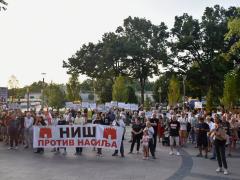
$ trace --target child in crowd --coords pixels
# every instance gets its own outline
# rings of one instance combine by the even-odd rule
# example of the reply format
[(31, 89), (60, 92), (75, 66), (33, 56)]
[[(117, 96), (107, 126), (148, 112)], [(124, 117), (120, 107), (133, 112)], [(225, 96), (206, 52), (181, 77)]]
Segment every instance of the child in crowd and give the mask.
[(145, 160), (149, 158), (149, 138), (146, 128), (143, 133), (142, 142), (141, 140), (143, 147), (143, 160)]

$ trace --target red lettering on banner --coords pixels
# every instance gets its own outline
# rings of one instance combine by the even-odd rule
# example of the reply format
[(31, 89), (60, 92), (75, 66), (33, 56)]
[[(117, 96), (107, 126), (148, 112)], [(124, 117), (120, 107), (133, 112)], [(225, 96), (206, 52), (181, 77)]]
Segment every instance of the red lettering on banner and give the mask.
[(95, 143), (95, 146), (100, 146), (101, 142), (101, 140), (97, 140)]
[(44, 146), (44, 141), (42, 140), (38, 140), (38, 146)]
[(117, 148), (117, 146), (116, 141), (113, 141), (111, 147), (112, 148), (118, 149)]
[(51, 140), (50, 142), (51, 146), (55, 146), (56, 145), (56, 141), (55, 140)]
[(84, 145), (84, 143), (83, 139), (78, 139), (78, 146)]
[(55, 140), (57, 145), (60, 146), (62, 141), (63, 140)]
[(106, 146), (107, 140), (102, 140), (101, 146)]
[(90, 146), (90, 143), (88, 139), (86, 139), (85, 142), (85, 147), (86, 145)]
[(94, 146), (96, 145), (96, 140), (94, 139), (91, 140), (91, 145)]
[(63, 146), (68, 146), (68, 140), (63, 140)]
[(49, 140), (45, 140), (45, 144), (43, 145), (47, 146), (50, 142)]
[(74, 140), (72, 139), (70, 140), (69, 141), (69, 146), (74, 146)]
[(111, 145), (111, 144), (107, 142), (106, 145), (106, 147), (110, 147)]

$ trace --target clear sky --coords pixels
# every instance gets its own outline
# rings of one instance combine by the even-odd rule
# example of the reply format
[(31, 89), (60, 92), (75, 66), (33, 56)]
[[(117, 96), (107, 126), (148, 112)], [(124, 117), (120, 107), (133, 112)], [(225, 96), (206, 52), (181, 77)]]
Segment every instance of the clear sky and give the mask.
[[(66, 70), (62, 68), (62, 61), (65, 60), (76, 52), (82, 44), (90, 42), (97, 42), (105, 32), (115, 31), (116, 27), (122, 25), (124, 19), (130, 16), (144, 17), (156, 25), (163, 21), (171, 28), (174, 22), (175, 15), (181, 15), (186, 12), (199, 19), (203, 13), (205, 7), (219, 4), (226, 8), (233, 6), (240, 6), (240, 0), (40, 0), (5, 0), (9, 3), (7, 11), (0, 13), (0, 86), (6, 86), (11, 75), (15, 75), (19, 81), (20, 86), (28, 85), (35, 81), (42, 80), (42, 72), (46, 73), (45, 78), (47, 82), (66, 83), (69, 77), (66, 73)], [(85, 77), (80, 77), (81, 82)]]

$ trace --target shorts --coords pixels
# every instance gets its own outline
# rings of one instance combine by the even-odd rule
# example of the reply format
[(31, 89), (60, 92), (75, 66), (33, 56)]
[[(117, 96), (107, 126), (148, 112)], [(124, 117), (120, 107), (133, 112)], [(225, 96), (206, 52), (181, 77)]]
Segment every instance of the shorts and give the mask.
[(170, 146), (173, 146), (174, 144), (175, 141), (176, 146), (179, 146), (179, 136), (170, 136)]
[(187, 131), (185, 130), (180, 130), (179, 133), (180, 137), (185, 138), (187, 138)]
[(198, 137), (197, 144), (198, 147), (204, 147), (204, 148), (208, 147), (208, 141), (207, 137)]

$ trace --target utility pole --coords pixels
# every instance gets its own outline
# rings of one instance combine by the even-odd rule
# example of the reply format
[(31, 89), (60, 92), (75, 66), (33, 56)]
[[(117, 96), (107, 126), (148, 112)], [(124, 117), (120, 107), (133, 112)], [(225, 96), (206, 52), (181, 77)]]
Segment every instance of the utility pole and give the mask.
[(43, 110), (44, 107), (44, 85), (45, 81), (44, 76), (47, 74), (45, 73), (41, 73), (42, 77), (43, 75), (42, 84), (42, 93), (41, 91), (42, 97), (42, 105), (41, 106)]

